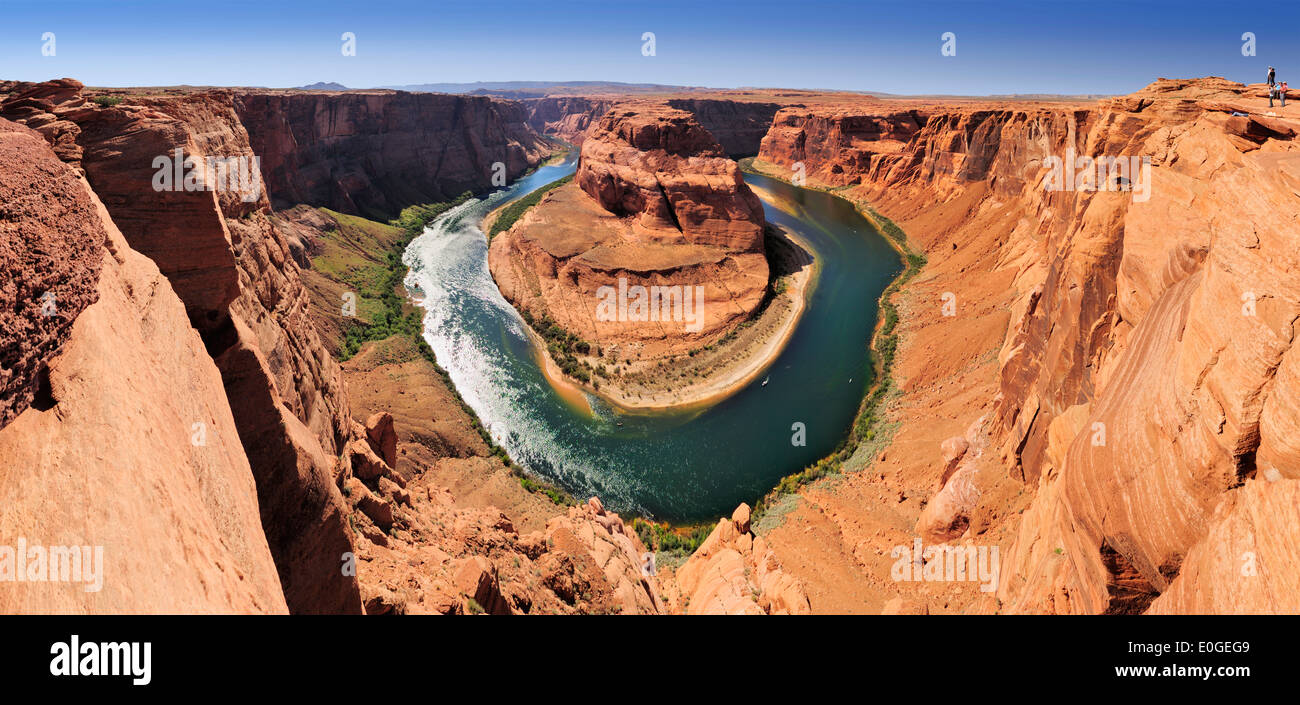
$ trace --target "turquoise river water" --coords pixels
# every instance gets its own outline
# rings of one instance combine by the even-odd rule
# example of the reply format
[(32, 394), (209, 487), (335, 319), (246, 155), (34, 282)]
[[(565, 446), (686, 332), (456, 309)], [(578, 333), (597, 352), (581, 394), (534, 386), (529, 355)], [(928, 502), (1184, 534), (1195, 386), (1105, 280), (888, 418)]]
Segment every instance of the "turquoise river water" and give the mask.
[[(564, 400), (544, 378), (520, 315), (500, 295), (487, 267), (487, 241), (478, 224), (490, 210), (575, 171), (576, 156), (561, 164), (540, 168), (507, 188), (456, 207), (432, 223), (408, 248), (403, 259), (410, 267), (407, 283), (424, 300), (426, 338), (459, 391), (497, 440), (522, 467), (582, 498), (593, 494), (617, 511), (677, 522), (707, 521), (728, 513), (740, 502), (753, 502), (783, 478), (830, 453), (847, 433), (871, 376), (867, 345), (877, 317), (877, 298), (903, 267), (898, 256), (885, 239), (850, 203), (827, 193), (799, 188), (769, 177), (747, 173), (745, 178), (763, 198), (767, 220), (797, 232), (813, 249), (821, 267), (803, 315), (785, 348), (764, 373), (770, 383), (754, 382), (708, 409), (624, 414), (591, 396), (593, 415), (582, 413)], [(796, 421), (806, 427), (806, 445), (792, 443)]]

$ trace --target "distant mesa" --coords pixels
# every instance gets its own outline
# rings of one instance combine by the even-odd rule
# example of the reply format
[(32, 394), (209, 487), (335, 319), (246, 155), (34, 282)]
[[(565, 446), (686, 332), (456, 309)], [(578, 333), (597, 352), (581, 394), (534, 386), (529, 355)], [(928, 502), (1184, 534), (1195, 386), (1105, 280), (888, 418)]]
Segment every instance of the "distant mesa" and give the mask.
[(311, 84), (297, 87), (296, 90), (308, 90), (331, 91), (345, 91), (350, 89), (336, 82), (318, 82)]

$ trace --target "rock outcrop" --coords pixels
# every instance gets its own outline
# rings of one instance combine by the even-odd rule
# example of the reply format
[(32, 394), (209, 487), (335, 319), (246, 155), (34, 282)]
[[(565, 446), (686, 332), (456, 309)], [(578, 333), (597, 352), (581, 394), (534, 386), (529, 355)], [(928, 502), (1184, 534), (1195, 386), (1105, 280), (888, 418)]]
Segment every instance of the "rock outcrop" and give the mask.
[(762, 252), (763, 213), (761, 203), (744, 182), (738, 167), (725, 156), (720, 145), (689, 113), (652, 104), (629, 104), (611, 109), (591, 131), (584, 143), (575, 182), (604, 209), (618, 216), (631, 216), (644, 231), (646, 239), (680, 239), (671, 232), (675, 230), (686, 243), (724, 248), (735, 253)]
[(749, 505), (741, 504), (730, 518), (722, 518), (707, 539), (673, 575), (675, 592), (672, 599), (674, 608), (686, 614), (807, 614), (811, 611), (808, 599), (797, 579), (783, 571), (780, 563), (763, 538), (755, 536), (751, 531)]
[(754, 156), (760, 151), (762, 139), (768, 134), (777, 111), (786, 106), (779, 103), (713, 98), (668, 99), (667, 104), (673, 108), (687, 111), (693, 114), (698, 122), (715, 138), (729, 157), (736, 158)]
[[(345, 505), (335, 481), (338, 459), (353, 429), (337, 364), (322, 347), (308, 314), (307, 297), (287, 243), (270, 218), (269, 202), (260, 179), (219, 181), (207, 158), (236, 160), (254, 155), (229, 91), (202, 92), (162, 98), (138, 97), (108, 108), (67, 92), (66, 81), (55, 95), (64, 102), (55, 104), (49, 88), (39, 113), (26, 104), (21, 115), (28, 122), (69, 121), (81, 152), (80, 167), (130, 244), (154, 261), (185, 304), (190, 323), (203, 337), (207, 352), (221, 373), (231, 413), (254, 476), (266, 540), (274, 556), (287, 602), (293, 612), (361, 611), (356, 578), (339, 572), (340, 556), (352, 550)], [(157, 188), (155, 158), (174, 159), (180, 149), (182, 171), (193, 174), (194, 189), (173, 181), (173, 189)], [(15, 87), (16, 95), (31, 94), (39, 88), (24, 84)], [(11, 98), (0, 104), (0, 110), (10, 115), (17, 109)]]
[[(31, 405), (39, 393), (48, 394), (47, 366), (69, 339), (75, 318), (96, 300), (104, 236), (99, 214), (80, 186), (74, 173), (49, 155), (37, 133), (7, 121), (0, 121), (0, 158), (7, 167), (0, 175), (0, 201), (5, 207), (0, 226), (0, 295), (6, 303), (0, 310), (0, 420), (0, 429)], [(40, 184), (49, 184), (48, 190), (39, 190)]]
[(595, 499), (549, 520), (543, 529), (522, 533), (505, 514), (491, 507), (475, 508), (459, 505), (448, 491), (433, 484), (428, 473), (407, 483), (400, 475), (387, 473), (375, 483), (364, 483), (355, 478), (347, 480), (348, 501), (359, 509), (354, 520), (360, 532), (356, 568), (362, 583), (367, 614), (658, 614), (665, 611), (656, 578), (643, 568), (644, 546), (616, 515), (606, 512)]
[(615, 104), (615, 100), (608, 98), (592, 98), (575, 96), (533, 98), (522, 101), (528, 112), (528, 124), (539, 133), (555, 136), (574, 145), (580, 146), (584, 140), (586, 132), (594, 124)]
[[(687, 113), (650, 102), (615, 106), (587, 134), (574, 183), (554, 189), (507, 232), (494, 237), (488, 261), (502, 293), (517, 307), (554, 320), (565, 329), (603, 348), (643, 358), (682, 354), (719, 338), (758, 308), (767, 289), (768, 267), (764, 252), (764, 219), (761, 204), (716, 141)], [(601, 302), (635, 287), (679, 287), (677, 315), (626, 315), (597, 311)]]
[[(755, 100), (747, 96), (733, 96), (723, 93), (717, 97), (667, 98), (662, 102), (667, 106), (692, 113), (696, 119), (718, 142), (726, 154), (734, 159), (758, 154), (762, 139), (769, 132), (774, 114), (783, 107), (792, 106), (800, 103)], [(522, 100), (528, 112), (528, 124), (539, 133), (556, 136), (572, 144), (581, 146), (589, 129), (598, 124), (608, 110), (620, 102), (619, 98), (600, 95), (586, 96), (554, 96)]]

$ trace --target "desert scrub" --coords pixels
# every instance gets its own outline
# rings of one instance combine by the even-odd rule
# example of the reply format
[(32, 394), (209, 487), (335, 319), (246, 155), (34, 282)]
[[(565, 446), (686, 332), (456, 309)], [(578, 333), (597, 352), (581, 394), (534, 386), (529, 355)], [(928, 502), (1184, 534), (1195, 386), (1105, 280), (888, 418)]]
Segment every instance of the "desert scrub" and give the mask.
[(714, 528), (714, 524), (703, 524), (692, 526), (674, 528), (668, 524), (650, 521), (639, 517), (632, 520), (633, 528), (644, 546), (649, 550), (657, 553), (688, 557), (708, 538)]
[(577, 355), (589, 355), (594, 347), (588, 342), (565, 330), (547, 315), (543, 314), (540, 318), (533, 315), (526, 309), (520, 308), (519, 312), (526, 323), (546, 341), (548, 351), (564, 374), (585, 383), (590, 383), (595, 370), (586, 361), (578, 359)]

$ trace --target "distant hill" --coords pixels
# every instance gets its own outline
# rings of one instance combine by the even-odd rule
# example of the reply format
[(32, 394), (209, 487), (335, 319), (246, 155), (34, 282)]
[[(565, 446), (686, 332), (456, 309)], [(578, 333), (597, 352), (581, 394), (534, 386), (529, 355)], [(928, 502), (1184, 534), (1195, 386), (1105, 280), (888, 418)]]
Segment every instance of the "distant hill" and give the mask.
[(345, 91), (350, 89), (336, 82), (319, 82), (308, 85), (296, 87), (299, 90), (314, 90), (337, 91)]

